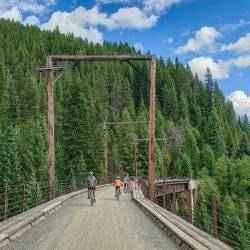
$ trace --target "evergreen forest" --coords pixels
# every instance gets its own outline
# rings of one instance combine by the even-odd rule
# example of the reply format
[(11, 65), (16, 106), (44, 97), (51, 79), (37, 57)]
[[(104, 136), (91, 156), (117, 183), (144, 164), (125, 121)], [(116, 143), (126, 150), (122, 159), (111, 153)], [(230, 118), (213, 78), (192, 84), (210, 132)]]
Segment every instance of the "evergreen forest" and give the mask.
[[(158, 57), (157, 62), (157, 97), (156, 138), (166, 138), (168, 147), (164, 148), (164, 141), (157, 141), (157, 178), (163, 179), (163, 169), (167, 164), (167, 177), (172, 178), (191, 178), (200, 180), (200, 187), (196, 204), (195, 225), (212, 235), (211, 208), (211, 200), (212, 194), (216, 195), (218, 204), (218, 227), (220, 238), (236, 249), (250, 249), (250, 126), (247, 115), (237, 117), (231, 102), (226, 99), (208, 68), (203, 81), (192, 73), (188, 65), (183, 65), (177, 58), (173, 61)], [(45, 66), (47, 55), (129, 55), (142, 53), (126, 43), (111, 43), (95, 44), (69, 34), (63, 36), (57, 29), (52, 32), (42, 31), (36, 26), (24, 26), (19, 23), (0, 19), (0, 184), (1, 196), (6, 185), (13, 190), (24, 184), (29, 193), (36, 188), (40, 189), (47, 180), (48, 151), (47, 138), (47, 83), (45, 75), (36, 70)], [(54, 65), (63, 68), (63, 74), (57, 72), (54, 89), (55, 105), (56, 180), (76, 185), (76, 180), (85, 181), (89, 170), (93, 170), (100, 182), (104, 177), (104, 122), (123, 121), (147, 121), (149, 117), (149, 78), (150, 66), (148, 62), (138, 61), (131, 65), (126, 62), (65, 62)], [(108, 157), (110, 180), (117, 174), (123, 176), (126, 172), (131, 176), (135, 176), (134, 149), (136, 144), (136, 163), (139, 175), (146, 178), (148, 169), (148, 143), (144, 140), (134, 142), (138, 139), (146, 139), (148, 135), (148, 128), (146, 124), (123, 126), (108, 125)], [(180, 215), (185, 218), (187, 212), (179, 210)]]

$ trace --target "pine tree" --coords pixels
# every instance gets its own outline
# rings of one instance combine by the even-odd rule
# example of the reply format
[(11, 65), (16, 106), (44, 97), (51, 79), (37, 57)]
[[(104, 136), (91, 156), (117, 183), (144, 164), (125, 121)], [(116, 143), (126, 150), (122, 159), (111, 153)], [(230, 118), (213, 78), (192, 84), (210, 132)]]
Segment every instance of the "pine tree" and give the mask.
[[(139, 141), (138, 144), (138, 153), (139, 151), (138, 159), (138, 163), (140, 167), (139, 171), (141, 172), (143, 177), (146, 177), (148, 172), (148, 146), (147, 142), (143, 141)], [(137, 118), (139, 121), (144, 121), (148, 120), (149, 114), (148, 116), (148, 112), (143, 101), (141, 101), (140, 108), (138, 113)], [(136, 127), (136, 132), (138, 139), (147, 139), (148, 137), (148, 129), (145, 125), (141, 125)]]
[[(212, 72), (208, 69), (204, 81), (193, 75), (188, 65), (184, 65), (176, 58), (174, 64), (169, 58), (166, 63), (162, 57), (157, 62), (157, 103), (156, 136), (163, 139), (166, 135), (169, 152), (168, 176), (188, 176), (200, 179), (206, 186), (202, 185), (198, 202), (196, 224), (211, 234), (210, 207), (207, 203), (212, 191), (217, 193), (221, 204), (227, 204), (229, 211), (223, 211), (219, 221), (226, 220), (226, 213), (231, 214), (240, 230), (234, 232), (237, 243), (244, 249), (247, 236), (242, 234), (243, 230), (249, 230), (246, 220), (247, 200), (249, 200), (249, 152), (250, 128), (247, 115), (237, 118), (231, 102), (226, 101), (217, 83), (213, 79)], [(47, 178), (47, 91), (46, 78), (38, 76), (35, 69), (46, 64), (46, 54), (80, 54), (84, 55), (113, 54), (137, 54), (136, 50), (125, 43), (112, 43), (106, 41), (102, 44), (94, 44), (72, 35), (62, 35), (57, 28), (53, 32), (41, 31), (36, 27), (24, 27), (22, 24), (0, 19), (0, 182), (0, 186), (26, 184), (27, 208), (32, 205), (32, 198), (36, 190), (36, 183), (39, 182), (38, 189), (39, 202), (45, 202), (42, 194)], [(63, 192), (62, 181), (69, 180), (73, 189), (83, 184), (88, 170), (93, 170), (100, 180), (104, 177), (104, 158), (103, 154), (104, 138), (103, 125), (104, 121), (134, 120), (149, 121), (149, 64), (145, 62), (133, 62), (134, 67), (126, 63), (112, 62), (95, 62), (87, 63), (57, 62), (57, 66), (65, 69), (63, 76), (57, 78), (54, 84), (55, 104), (56, 179), (61, 193)], [(148, 128), (146, 124), (119, 128), (115, 126), (109, 126), (108, 146), (110, 177), (127, 172), (134, 174), (133, 149), (133, 139), (148, 139)], [(148, 170), (148, 141), (138, 141), (137, 163), (139, 175), (147, 178)], [(164, 154), (162, 152), (163, 142), (157, 141), (157, 175), (161, 177)], [(13, 212), (17, 212), (22, 191), (16, 189), (13, 199), (17, 199), (17, 206)], [(220, 199), (226, 194), (231, 200)], [(229, 232), (222, 237), (230, 239)], [(232, 223), (225, 230), (231, 230)], [(236, 199), (241, 201), (238, 205)]]
[(205, 76), (205, 83), (207, 94), (208, 105), (208, 109), (211, 110), (213, 108), (214, 104), (214, 95), (215, 85), (213, 79), (212, 74), (209, 68), (207, 68)]
[(249, 245), (247, 241), (246, 240), (249, 235), (245, 230), (244, 226), (246, 226), (242, 222), (237, 213), (237, 209), (231, 198), (227, 195), (222, 198), (222, 199), (219, 206), (218, 213), (219, 215), (218, 222), (220, 225), (220, 235), (221, 239), (237, 249), (247, 249)]
[(7, 118), (8, 117), (9, 105), (9, 95), (8, 91), (10, 82), (8, 69), (7, 68), (4, 64), (0, 63), (0, 115), (1, 119)]
[(181, 154), (180, 163), (181, 167), (180, 165), (180, 169), (179, 172), (180, 170), (179, 174), (178, 172), (179, 176), (184, 177), (188, 177), (192, 178), (193, 174), (193, 169), (190, 158), (189, 157), (186, 153), (182, 153), (184, 154)]
[(238, 148), (236, 154), (236, 156), (240, 158), (246, 155), (250, 155), (250, 143), (247, 135), (244, 131), (244, 133), (242, 133), (242, 137)]
[(214, 167), (215, 161), (214, 153), (209, 145), (205, 145), (201, 153), (201, 161), (200, 165), (201, 169), (206, 168), (211, 176), (215, 175), (214, 174), (214, 170), (215, 166)]

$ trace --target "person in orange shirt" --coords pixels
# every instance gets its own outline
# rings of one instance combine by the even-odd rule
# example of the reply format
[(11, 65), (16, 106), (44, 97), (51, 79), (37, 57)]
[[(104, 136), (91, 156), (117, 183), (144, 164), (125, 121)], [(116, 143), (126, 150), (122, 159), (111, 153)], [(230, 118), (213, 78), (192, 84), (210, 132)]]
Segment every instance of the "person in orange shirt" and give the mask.
[(116, 193), (118, 190), (120, 196), (121, 192), (120, 189), (123, 184), (120, 177), (118, 176), (117, 176), (114, 182), (115, 190)]

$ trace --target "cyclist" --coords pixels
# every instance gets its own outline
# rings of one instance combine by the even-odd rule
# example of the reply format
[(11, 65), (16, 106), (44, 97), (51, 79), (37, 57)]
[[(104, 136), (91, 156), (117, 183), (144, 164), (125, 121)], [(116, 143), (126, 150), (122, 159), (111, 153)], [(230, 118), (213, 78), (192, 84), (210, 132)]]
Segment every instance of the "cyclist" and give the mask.
[(117, 176), (114, 182), (115, 190), (115, 195), (117, 191), (118, 193), (119, 191), (119, 196), (121, 194), (120, 187), (121, 189), (122, 183), (121, 178), (118, 176)]
[(124, 179), (124, 191), (127, 192), (128, 191), (130, 186), (130, 182), (129, 175), (127, 174)]
[(90, 199), (90, 191), (93, 190), (94, 200), (95, 203), (95, 191), (97, 183), (97, 180), (92, 171), (91, 172), (90, 170), (89, 175), (87, 179), (88, 195), (88, 199)]

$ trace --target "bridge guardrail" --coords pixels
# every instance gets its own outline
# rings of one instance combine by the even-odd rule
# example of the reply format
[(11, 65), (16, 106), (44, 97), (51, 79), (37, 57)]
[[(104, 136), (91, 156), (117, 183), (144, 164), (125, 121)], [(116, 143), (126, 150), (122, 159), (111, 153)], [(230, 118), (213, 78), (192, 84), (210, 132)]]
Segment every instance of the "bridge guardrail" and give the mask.
[[(33, 208), (22, 213), (12, 217), (0, 223), (0, 248), (7, 244), (14, 239), (23, 233), (28, 230), (33, 226), (37, 224), (44, 219), (48, 215), (54, 212), (60, 208), (64, 204), (70, 201), (71, 199), (76, 198), (86, 193), (87, 189), (86, 188), (81, 190), (66, 194), (58, 197), (50, 201)], [(97, 188), (105, 188), (111, 184), (98, 185)]]
[(133, 189), (132, 199), (143, 209), (146, 214), (154, 220), (154, 222), (158, 224), (160, 228), (173, 238), (178, 245), (183, 249), (208, 250), (230, 250), (234, 249), (230, 247), (224, 243), (210, 235), (202, 231), (186, 221), (174, 214), (168, 211), (151, 201), (145, 198), (141, 191)]

